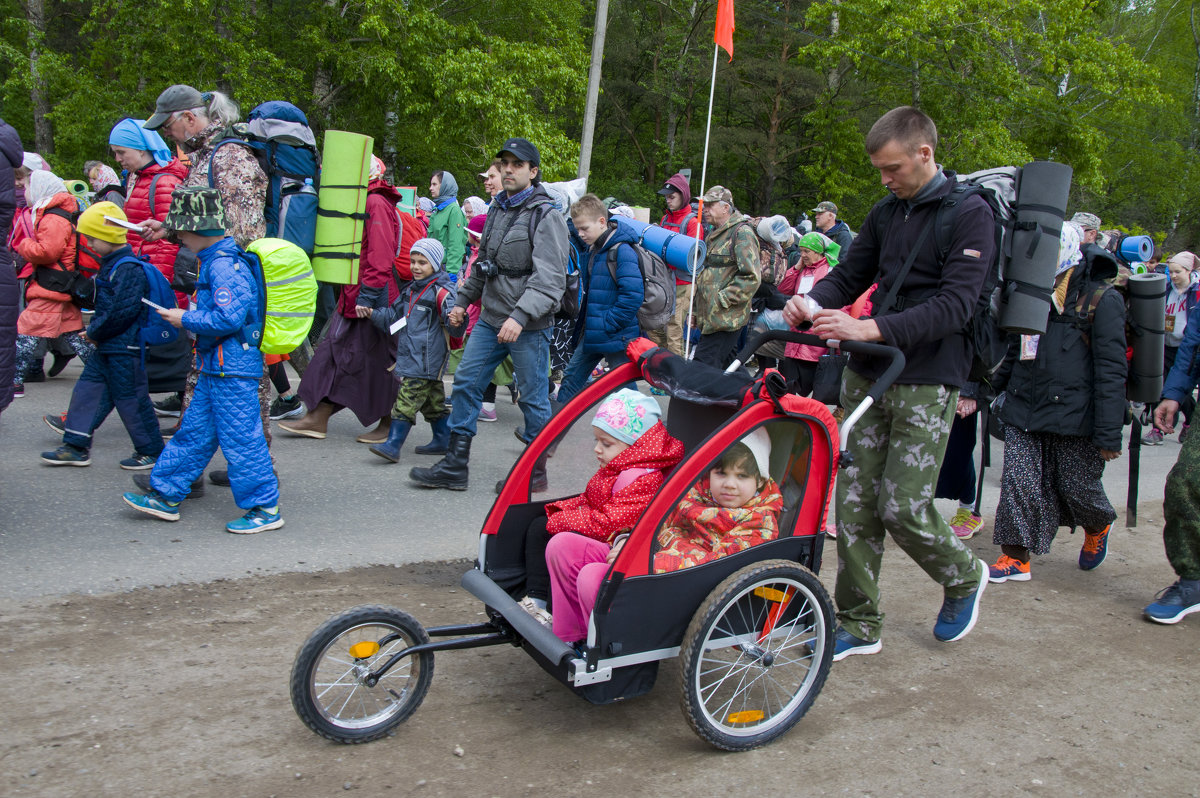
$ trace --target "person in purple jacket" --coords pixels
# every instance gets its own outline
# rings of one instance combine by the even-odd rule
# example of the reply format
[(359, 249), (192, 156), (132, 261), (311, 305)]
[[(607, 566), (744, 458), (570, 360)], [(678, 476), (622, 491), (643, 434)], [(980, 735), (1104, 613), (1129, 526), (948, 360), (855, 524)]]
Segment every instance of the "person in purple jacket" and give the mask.
[[(13, 380), (15, 373), (15, 346), (20, 295), (11, 253), (5, 241), (0, 240), (0, 411), (7, 407), (13, 399)], [(0, 229), (6, 236), (11, 227), (17, 202), (14, 171), (21, 166), (24, 154), (19, 136), (10, 125), (0, 119)]]
[[(877, 281), (871, 317), (859, 320), (838, 309), (812, 313), (804, 297), (793, 297), (785, 308), (785, 319), (794, 326), (812, 320), (812, 331), (824, 339), (884, 342), (903, 351), (907, 363), (897, 380), (861, 418), (847, 447), (853, 463), (836, 480), (839, 569), (835, 592), (839, 623), (833, 660), (879, 652), (883, 615), (879, 608), (879, 576), (886, 532), (943, 588), (944, 601), (933, 631), (941, 642), (958, 641), (974, 627), (989, 567), (969, 551), (934, 508), (934, 489), (947, 443), (960, 389), (966, 383), (973, 351), (965, 332), (994, 256), (994, 217), (984, 199), (972, 194), (956, 206), (947, 248), (940, 248), (934, 229), (957, 178), (936, 163), (937, 129), (930, 117), (909, 105), (889, 111), (875, 123), (866, 137), (866, 152), (890, 194), (872, 208), (848, 256), (806, 296), (823, 308), (844, 308)], [(857, 407), (886, 365), (882, 359), (852, 356), (843, 378), (841, 406)]]

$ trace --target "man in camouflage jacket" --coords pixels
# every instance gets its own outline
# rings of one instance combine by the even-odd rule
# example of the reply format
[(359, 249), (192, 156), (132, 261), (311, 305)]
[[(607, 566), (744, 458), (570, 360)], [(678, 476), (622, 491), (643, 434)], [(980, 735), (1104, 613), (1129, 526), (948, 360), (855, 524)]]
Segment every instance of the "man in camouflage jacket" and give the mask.
[(740, 332), (749, 321), (752, 299), (761, 282), (759, 250), (757, 237), (746, 217), (735, 209), (730, 191), (721, 186), (713, 186), (703, 197), (703, 215), (705, 223), (712, 226), (705, 236), (707, 251), (704, 270), (697, 276), (693, 325), (699, 328), (701, 337), (694, 356), (696, 361), (723, 368), (732, 361)]

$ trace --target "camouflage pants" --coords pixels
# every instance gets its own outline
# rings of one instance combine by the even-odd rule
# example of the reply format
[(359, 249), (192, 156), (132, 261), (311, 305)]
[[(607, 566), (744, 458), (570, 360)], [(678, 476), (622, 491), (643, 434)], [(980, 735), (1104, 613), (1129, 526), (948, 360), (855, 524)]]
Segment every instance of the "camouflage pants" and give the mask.
[(1177, 461), (1167, 477), (1164, 499), (1164, 525), (1163, 538), (1167, 557), (1172, 567), (1180, 578), (1188, 580), (1200, 579), (1200, 437), (1193, 430), (1186, 438)]
[[(958, 539), (934, 507), (934, 491), (956, 406), (957, 391), (942, 385), (894, 385), (858, 421), (847, 445), (854, 462), (840, 472), (836, 487), (839, 561), (835, 594), (840, 624), (855, 636), (871, 642), (880, 638), (883, 615), (879, 608), (879, 577), (886, 533), (953, 598), (968, 595), (977, 588), (981, 574), (976, 558)], [(866, 395), (871, 382), (849, 369), (845, 370), (840, 404), (848, 409), (856, 407)]]
[(666, 348), (672, 353), (683, 356), (683, 349), (684, 331), (688, 326), (687, 319), (689, 307), (689, 296), (691, 289), (691, 284), (676, 285), (675, 313), (668, 321), (665, 329), (646, 331), (645, 335), (657, 345)]
[(419, 412), (430, 424), (448, 414), (445, 404), (445, 394), (444, 385), (441, 379), (404, 378), (401, 382), (391, 414), (392, 420), (404, 420), (414, 425)]

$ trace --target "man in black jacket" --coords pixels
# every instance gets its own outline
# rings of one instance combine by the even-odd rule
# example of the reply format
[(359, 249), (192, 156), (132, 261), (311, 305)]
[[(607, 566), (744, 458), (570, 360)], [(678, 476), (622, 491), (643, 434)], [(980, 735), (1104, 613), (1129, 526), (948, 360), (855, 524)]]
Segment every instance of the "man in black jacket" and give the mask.
[[(934, 230), (943, 200), (955, 183), (954, 173), (945, 173), (933, 158), (938, 134), (930, 117), (907, 105), (888, 112), (874, 124), (866, 139), (867, 154), (891, 194), (872, 208), (847, 258), (807, 295), (823, 308), (843, 308), (877, 281), (872, 318), (858, 319), (836, 309), (810, 313), (802, 296), (789, 301), (784, 314), (792, 326), (811, 319), (814, 333), (825, 339), (885, 342), (903, 351), (907, 364), (898, 379), (860, 419), (847, 448), (853, 460), (836, 481), (839, 569), (835, 594), (839, 620), (834, 659), (879, 652), (882, 620), (878, 581), (886, 531), (944, 589), (944, 602), (933, 633), (943, 643), (961, 639), (973, 628), (989, 569), (961, 543), (933, 506), (934, 487), (946, 446), (960, 388), (967, 382), (972, 350), (964, 329), (976, 305), (994, 254), (994, 218), (984, 199), (973, 195), (960, 204), (943, 258)], [(886, 365), (881, 359), (852, 357), (844, 376), (841, 404), (849, 409), (860, 404)]]

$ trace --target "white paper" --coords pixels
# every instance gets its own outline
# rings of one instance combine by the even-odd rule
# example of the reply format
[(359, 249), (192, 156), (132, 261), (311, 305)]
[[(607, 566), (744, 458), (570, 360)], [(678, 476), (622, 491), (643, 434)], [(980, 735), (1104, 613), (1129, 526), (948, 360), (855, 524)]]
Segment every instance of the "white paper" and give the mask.
[(104, 215), (104, 220), (107, 225), (115, 226), (124, 228), (128, 230), (140, 232), (142, 228), (140, 225), (132, 224), (127, 221), (107, 215)]
[(816, 281), (814, 275), (808, 274), (800, 277), (796, 293), (799, 294), (808, 294), (813, 287)]
[(142, 297), (141, 300), (143, 303), (155, 309), (164, 311), (168, 309), (148, 299), (149, 298)]
[(407, 318), (402, 316), (389, 327), (389, 331), (393, 336), (406, 327), (407, 323)]

